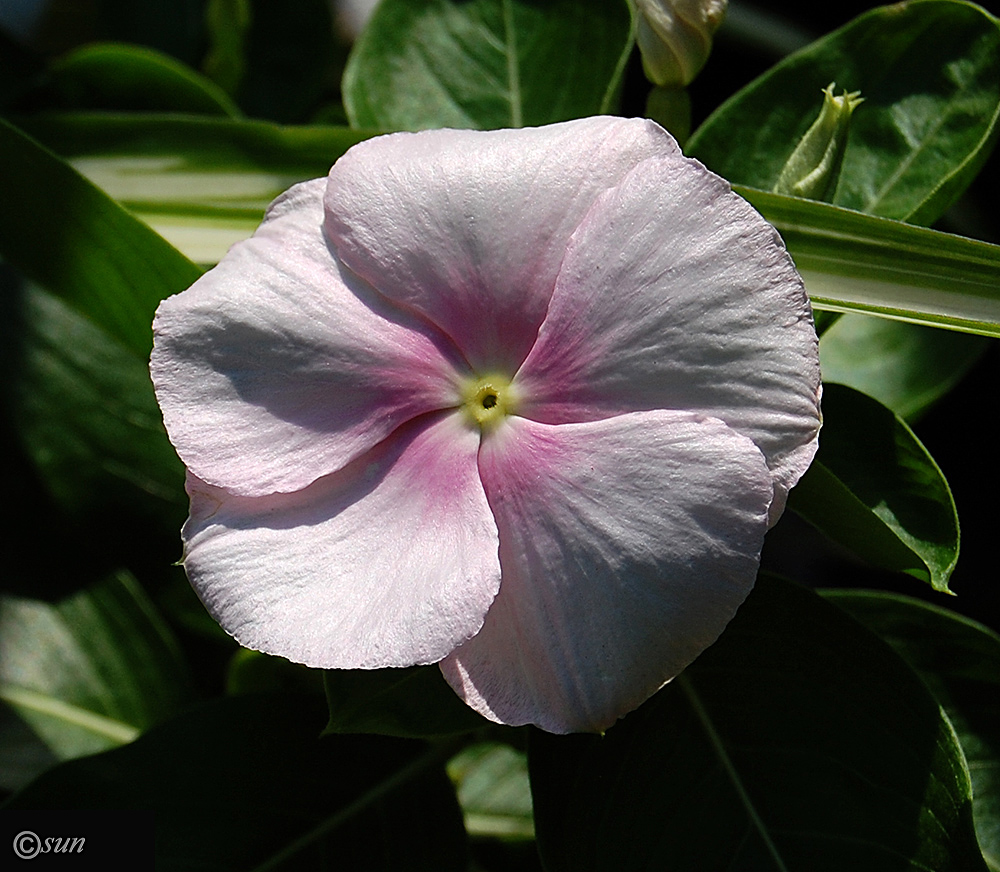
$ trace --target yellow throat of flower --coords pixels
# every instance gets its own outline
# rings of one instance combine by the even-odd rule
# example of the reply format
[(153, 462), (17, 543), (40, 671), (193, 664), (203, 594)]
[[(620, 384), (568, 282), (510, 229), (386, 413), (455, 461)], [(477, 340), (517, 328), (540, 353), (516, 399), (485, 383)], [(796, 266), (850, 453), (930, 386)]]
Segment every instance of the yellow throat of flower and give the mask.
[(470, 425), (478, 426), (484, 433), (496, 428), (507, 416), (515, 413), (517, 404), (517, 390), (509, 377), (497, 374), (488, 374), (481, 376), (474, 376), (465, 381), (460, 387), (461, 407)]

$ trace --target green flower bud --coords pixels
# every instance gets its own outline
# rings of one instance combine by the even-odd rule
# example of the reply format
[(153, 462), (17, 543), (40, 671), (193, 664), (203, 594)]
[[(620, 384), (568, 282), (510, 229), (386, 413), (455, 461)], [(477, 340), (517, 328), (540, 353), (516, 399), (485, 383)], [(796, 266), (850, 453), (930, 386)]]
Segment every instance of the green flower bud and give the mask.
[(690, 83), (705, 64), (711, 49), (713, 35), (723, 20), (728, 0), (636, 0), (637, 38), (647, 78), (657, 86), (682, 87)]
[(838, 97), (833, 92), (836, 83), (832, 83), (823, 90), (824, 100), (820, 114), (802, 138), (788, 159), (773, 189), (777, 193), (818, 200), (829, 200), (833, 197), (839, 176), (852, 113), (863, 100), (859, 92), (845, 93)]

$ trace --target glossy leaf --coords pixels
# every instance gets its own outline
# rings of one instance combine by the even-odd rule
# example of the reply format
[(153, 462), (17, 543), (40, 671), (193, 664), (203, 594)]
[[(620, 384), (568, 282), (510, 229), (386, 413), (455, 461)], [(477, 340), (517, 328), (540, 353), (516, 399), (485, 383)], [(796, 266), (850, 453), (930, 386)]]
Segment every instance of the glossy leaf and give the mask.
[(764, 576), (719, 641), (672, 683), (602, 736), (554, 736), (533, 732), (529, 756), (539, 848), (550, 872), (599, 870), (694, 869), (723, 872), (808, 869), (817, 872), (845, 870), (967, 872), (986, 869), (976, 843), (968, 772), (953, 731), (924, 685), (886, 644), (815, 594), (791, 584)]
[(848, 612), (891, 645), (918, 672), (945, 710), (956, 731), (968, 762), (973, 789), (973, 807), (978, 839), (990, 869), (1000, 869), (1000, 636), (983, 625), (948, 610), (910, 598), (881, 592), (836, 590), (823, 592), (827, 598)]
[(266, 122), (152, 115), (134, 116), (60, 113), (25, 119), (31, 133), (68, 160), (91, 181), (128, 208), (198, 263), (215, 264), (234, 242), (251, 235), (270, 201), (296, 182), (325, 175), (338, 156), (369, 134), (338, 127), (322, 126), (283, 127)]
[[(175, 640), (134, 578), (124, 571), (55, 604), (20, 597), (0, 596), (0, 698), (32, 732), (35, 741), (25, 743), (22, 751), (36, 756), (40, 761), (63, 760), (115, 747), (135, 739), (142, 731), (175, 712), (190, 697), (187, 670)], [(11, 771), (11, 758), (0, 753), (0, 780), (8, 788), (21, 785), (16, 781), (39, 772)]]
[(879, 567), (904, 572), (931, 584), (938, 591), (948, 591), (948, 579), (958, 559), (959, 539), (958, 519), (952, 495), (942, 472), (907, 425), (879, 402), (845, 386), (830, 384), (824, 386), (824, 422), (817, 459), (790, 495), (788, 507), (853, 553)]
[(850, 209), (919, 224), (931, 224), (969, 184), (995, 142), (1000, 111), (1000, 30), (996, 19), (974, 4), (949, 0), (920, 0), (871, 10), (840, 29), (787, 58), (721, 106), (690, 139), (688, 151), (733, 183), (770, 190), (795, 145), (819, 113), (822, 89), (831, 82), (848, 91), (860, 91), (865, 101), (854, 114), (838, 186), (832, 202)]
[(407, 737), (439, 736), (471, 731), (489, 725), (487, 721), (462, 702), (446, 682), (436, 666), (415, 666), (401, 669), (358, 670), (329, 670), (324, 673), (330, 717), (325, 733), (368, 733)]
[(944, 395), (968, 372), (989, 346), (987, 339), (887, 319), (860, 315), (844, 315), (823, 334), (820, 345), (821, 362), (824, 381), (846, 384), (878, 400), (904, 419), (913, 420)]
[(445, 753), (418, 742), (376, 737), (317, 737), (322, 724), (322, 705), (312, 698), (287, 695), (230, 697), (189, 711), (147, 733), (130, 746), (58, 766), (15, 795), (5, 808), (62, 809), (139, 807), (154, 810), (156, 827), (156, 868), (165, 872), (195, 869), (217, 872), (294, 868), (321, 870), (434, 870), (462, 872), (466, 869), (464, 835), (460, 811), (443, 768)]
[(189, 286), (201, 274), (196, 266), (64, 162), (0, 118), (0, 151), (4, 156), (4, 207), (0, 212), (0, 256), (108, 332), (126, 348), (146, 359), (152, 343), (151, 318), (160, 300)]
[(77, 109), (191, 113), (236, 116), (240, 114), (239, 109), (218, 85), (168, 55), (145, 47), (112, 43), (87, 44), (53, 63), (40, 95), (48, 104), (65, 109)]
[(55, 296), (35, 286), (23, 285), (18, 291), (8, 290), (9, 299), (4, 301), (0, 337), (5, 346), (8, 411), (25, 450), (34, 462), (38, 475), (57, 504), (74, 520), (104, 525), (100, 535), (121, 548), (156, 533), (173, 535), (185, 517), (184, 470), (166, 436), (149, 378), (147, 361)]
[(994, 337), (1000, 336), (1000, 246), (855, 212), (829, 204), (774, 194), (737, 186), (737, 190), (778, 229), (805, 282), (814, 308), (832, 311), (869, 313), (925, 325), (942, 327)]
[(423, 0), (382, 0), (354, 49), (345, 71), (342, 89), (348, 115), (353, 127), (414, 130), (435, 127), (488, 128), (531, 126), (611, 111), (632, 44), (630, 13), (626, 3), (603, 0)]
[(533, 812), (526, 754), (507, 745), (494, 742), (483, 742), (465, 748), (448, 763), (448, 774), (456, 785), (459, 802), (462, 808), (467, 832), (472, 836), (488, 837), (512, 840), (531, 840), (534, 836)]

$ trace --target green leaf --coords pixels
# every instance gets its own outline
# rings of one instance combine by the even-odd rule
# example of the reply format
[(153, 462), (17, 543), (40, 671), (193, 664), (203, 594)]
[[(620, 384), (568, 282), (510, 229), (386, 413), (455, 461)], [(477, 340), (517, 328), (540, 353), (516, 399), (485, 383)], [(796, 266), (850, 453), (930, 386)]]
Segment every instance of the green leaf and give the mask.
[(959, 529), (955, 506), (947, 481), (923, 446), (903, 420), (877, 401), (845, 386), (825, 384), (823, 400), (824, 421), (817, 458), (789, 497), (788, 506), (835, 541), (876, 566), (909, 574), (929, 583), (936, 590), (949, 592), (948, 579), (958, 559)]
[(1000, 336), (1000, 246), (847, 210), (833, 205), (741, 187), (736, 188), (780, 233), (804, 280), (814, 308), (822, 310), (875, 314), (916, 323), (996, 337)]
[(534, 838), (533, 808), (526, 755), (508, 745), (495, 742), (481, 742), (463, 749), (448, 763), (448, 774), (456, 786), (459, 803), (463, 811), (466, 829), (470, 836), (489, 837), (507, 840), (530, 840)]
[(324, 673), (330, 716), (325, 733), (368, 733), (407, 737), (441, 736), (471, 731), (487, 725), (487, 721), (462, 702), (446, 682), (437, 666), (416, 666), (406, 668), (370, 670), (329, 670)]
[[(692, 152), (734, 182), (768, 190), (775, 184), (788, 154), (817, 113), (821, 100), (820, 89), (832, 79), (848, 90), (860, 89), (866, 100), (853, 116), (841, 183), (834, 201), (867, 214), (931, 224), (968, 184), (995, 142), (1000, 101), (1000, 33), (993, 18), (970, 4), (934, 1), (874, 10), (792, 56), (739, 92), (711, 117), (692, 139)], [(848, 315), (824, 336), (821, 348), (825, 378), (848, 384), (881, 400), (905, 417), (917, 414), (959, 380), (984, 347), (911, 325)], [(730, 148), (735, 132), (748, 147)], [(844, 289), (857, 299), (858, 287)], [(824, 278), (811, 282), (814, 293)]]
[(819, 113), (821, 90), (831, 82), (848, 91), (860, 91), (865, 102), (854, 114), (839, 183), (832, 202), (857, 211), (925, 225), (936, 220), (973, 179), (996, 140), (1000, 100), (1000, 29), (996, 19), (974, 4), (952, 0), (917, 0), (871, 10), (837, 31), (785, 59), (726, 102), (693, 134), (688, 151), (735, 184), (770, 190), (798, 141)]
[(989, 346), (989, 341), (983, 338), (881, 318), (858, 315), (844, 315), (821, 336), (820, 353), (824, 381), (846, 384), (878, 400), (904, 419), (913, 420), (949, 391), (972, 368)]
[(342, 85), (347, 114), (354, 127), (415, 130), (434, 127), (493, 128), (537, 125), (607, 112), (613, 107), (632, 43), (630, 14), (626, 3), (599, 0), (382, 0), (349, 58)]
[(323, 705), (309, 697), (262, 695), (231, 697), (192, 710), (154, 729), (127, 747), (58, 766), (15, 795), (4, 808), (57, 809), (102, 808), (145, 808), (155, 812), (157, 871), (172, 872), (195, 869), (217, 872), (281, 869), (435, 870), (461, 872), (467, 868), (461, 814), (443, 767), (449, 749), (429, 748), (421, 742), (367, 736), (318, 739)]
[(189, 286), (201, 274), (196, 266), (64, 162), (0, 118), (0, 154), (4, 155), (4, 208), (0, 210), (0, 256), (108, 332), (126, 348), (146, 359), (152, 344), (151, 321), (160, 300)]
[(145, 47), (112, 43), (97, 43), (78, 48), (53, 64), (41, 95), (47, 102), (60, 108), (154, 112), (172, 112), (238, 116), (240, 111), (223, 90), (211, 81), (168, 55)]
[(830, 590), (823, 594), (889, 643), (918, 672), (945, 710), (956, 731), (968, 762), (973, 790), (973, 807), (977, 833), (987, 864), (993, 870), (1000, 870), (1000, 636), (984, 626), (951, 611), (906, 597), (881, 592)]
[(539, 848), (550, 872), (602, 870), (697, 869), (712, 872), (861, 869), (882, 872), (968, 872), (986, 869), (976, 843), (968, 770), (951, 726), (924, 685), (887, 645), (817, 595), (788, 582), (763, 576), (722, 637), (676, 680), (602, 736), (554, 736), (533, 732), (529, 756)]
[(27, 284), (17, 292), (9, 288), (0, 325), (0, 339), (5, 347), (4, 403), (22, 443), (52, 498), (69, 516), (120, 547), (148, 542), (149, 535), (169, 535), (172, 543), (186, 512), (184, 469), (168, 441), (149, 378), (147, 361), (53, 295)]
[(120, 202), (198, 263), (215, 264), (234, 242), (248, 237), (259, 223), (268, 204), (293, 183), (325, 175), (334, 161), (350, 147), (370, 134), (340, 127), (320, 126), (284, 127), (266, 122), (166, 116), (124, 116), (95, 113), (79, 114), (59, 113), (23, 120), (31, 133), (70, 162), (93, 183)]
[[(142, 731), (175, 712), (190, 696), (186, 665), (175, 640), (134, 578), (124, 571), (53, 605), (45, 601), (0, 595), (0, 698), (35, 735), (35, 743), (50, 752), (42, 760), (66, 759), (100, 751), (134, 740)], [(14, 787), (9, 756), (0, 752), (0, 783), (9, 788)], [(18, 778), (39, 773), (15, 772)]]

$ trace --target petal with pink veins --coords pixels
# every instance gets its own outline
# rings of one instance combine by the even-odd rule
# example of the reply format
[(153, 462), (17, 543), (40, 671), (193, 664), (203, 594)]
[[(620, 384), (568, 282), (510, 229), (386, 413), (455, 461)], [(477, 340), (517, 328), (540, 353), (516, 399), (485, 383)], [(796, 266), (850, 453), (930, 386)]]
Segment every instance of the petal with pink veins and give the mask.
[(211, 615), (244, 646), (320, 668), (377, 668), (437, 662), (478, 630), (500, 584), (497, 530), (476, 469), (479, 434), (466, 427), (459, 416), (451, 413), (414, 421), (340, 471), (319, 480), (298, 493), (253, 498), (236, 496), (190, 477), (191, 516), (184, 527), (185, 570)]
[(766, 458), (776, 483), (772, 522), (780, 515), (789, 488), (801, 477), (815, 453), (820, 422), (818, 345), (806, 292), (776, 231), (720, 178), (695, 161), (676, 155), (643, 161), (616, 187), (603, 195), (578, 228), (569, 245), (539, 337), (517, 376), (525, 416), (552, 423), (598, 419), (629, 411), (658, 408), (693, 411), (720, 419), (755, 442)]
[(755, 444), (720, 421), (684, 412), (648, 411), (580, 424), (548, 425), (514, 417), (483, 441), (479, 468), (499, 530), (503, 583), (481, 631), (441, 663), (444, 676), (469, 705), (493, 720), (514, 725), (532, 723), (552, 732), (603, 730), (648, 698), (718, 637), (754, 584), (772, 492), (771, 477)]
[(161, 303), (155, 322), (151, 372), (167, 430), (182, 460), (194, 475), (212, 484), (248, 496), (294, 491), (348, 464), (410, 418), (456, 404), (455, 382), (468, 371), (455, 349), (436, 329), (390, 303), (343, 267), (332, 253), (322, 231), (324, 178), (298, 185), (276, 201), (255, 236), (234, 246), (224, 260), (183, 293)]
[(335, 249), (344, 262), (386, 296), (426, 315), (453, 339), (474, 369), (514, 371), (528, 353), (546, 309), (568, 239), (600, 193), (615, 185), (640, 162), (653, 155), (679, 153), (675, 141), (658, 126), (645, 120), (597, 117), (534, 128), (491, 131), (436, 130), (383, 136), (354, 145), (331, 169), (326, 199), (326, 226)]

